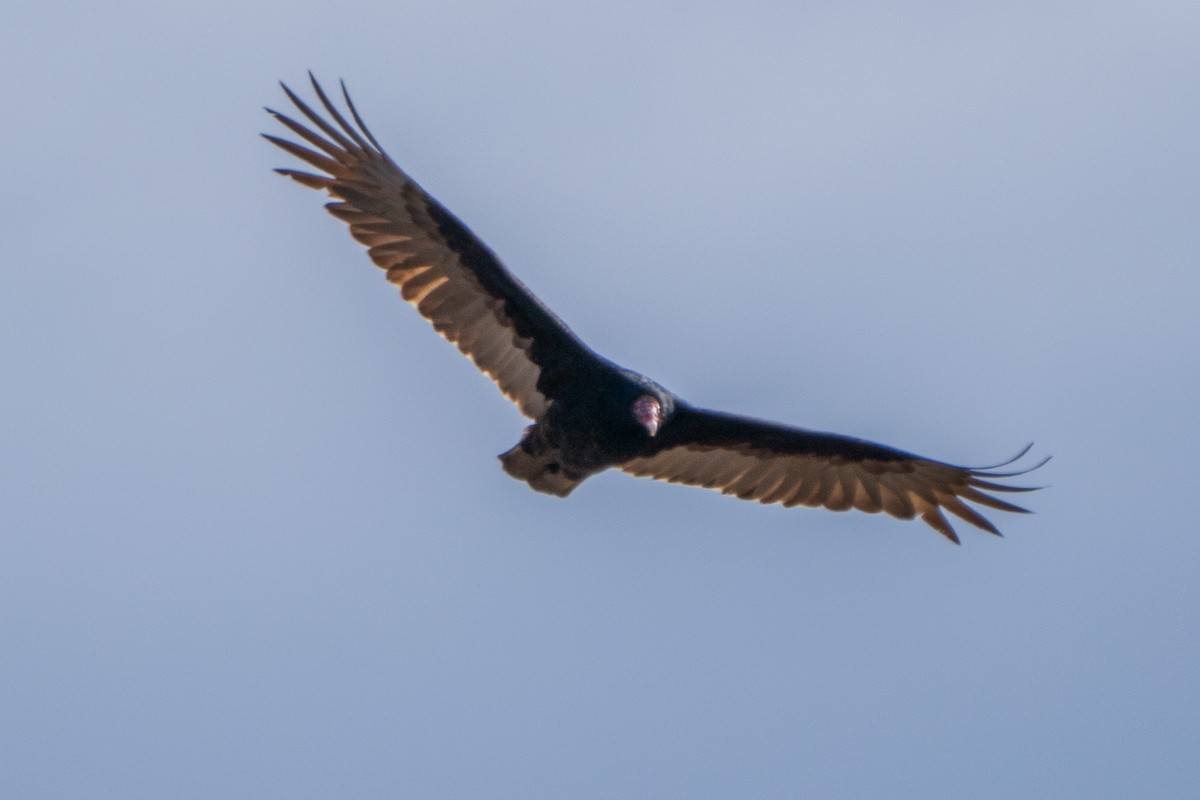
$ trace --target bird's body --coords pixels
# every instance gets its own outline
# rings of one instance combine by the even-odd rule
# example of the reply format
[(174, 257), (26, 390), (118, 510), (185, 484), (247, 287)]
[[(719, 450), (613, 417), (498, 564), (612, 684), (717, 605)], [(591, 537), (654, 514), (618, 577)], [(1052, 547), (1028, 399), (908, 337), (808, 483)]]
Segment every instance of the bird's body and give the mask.
[(278, 169), (306, 186), (327, 191), (337, 200), (326, 207), (343, 221), (409, 302), (496, 383), (533, 423), (516, 446), (500, 456), (504, 470), (539, 491), (565, 497), (590, 475), (614, 467), (632, 474), (705, 487), (761, 502), (886, 512), (906, 520), (918, 516), (956, 543), (959, 539), (940, 511), (946, 510), (991, 533), (999, 531), (963, 500), (1015, 513), (1025, 510), (988, 493), (1029, 491), (994, 481), (1028, 471), (1003, 472), (950, 465), (882, 445), (834, 434), (820, 433), (693, 407), (650, 379), (595, 354), (567, 326), (502, 265), (498, 258), (459, 220), (424, 191), (385, 154), (343, 91), (353, 124), (340, 113), (314, 79), (313, 86), (329, 118), (315, 112), (284, 86), (285, 92), (315, 130), (273, 111), (274, 117), (316, 150), (273, 136), (265, 137), (324, 174)]
[(645, 451), (648, 437), (645, 424), (630, 412), (640, 398), (651, 398), (665, 419), (672, 418), (677, 399), (670, 392), (644, 376), (601, 360), (580, 370), (577, 380), (568, 381), (544, 417), (528, 428), (519, 444), (500, 457), (506, 472), (529, 483), (534, 489), (564, 497), (588, 476), (626, 462)]

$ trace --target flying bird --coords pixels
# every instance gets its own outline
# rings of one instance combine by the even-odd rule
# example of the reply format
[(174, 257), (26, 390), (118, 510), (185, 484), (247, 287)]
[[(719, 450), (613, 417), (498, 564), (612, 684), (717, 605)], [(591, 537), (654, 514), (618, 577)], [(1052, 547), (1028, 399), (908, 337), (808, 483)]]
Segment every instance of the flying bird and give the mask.
[(347, 118), (309, 74), (324, 115), (307, 104), (284, 84), (283, 90), (307, 123), (267, 108), (268, 112), (305, 144), (263, 133), (265, 138), (307, 164), (313, 171), (284, 168), (275, 171), (336, 198), (325, 207), (349, 226), (351, 235), (368, 248), (369, 257), (438, 333), (457, 346), (533, 422), (516, 445), (498, 457), (505, 471), (538, 491), (565, 497), (589, 476), (613, 467), (630, 474), (713, 489), (747, 500), (841, 510), (882, 511), (902, 519), (919, 518), (955, 543), (960, 540), (942, 512), (946, 511), (993, 535), (1000, 531), (967, 502), (1003, 511), (1029, 512), (994, 495), (1035, 489), (998, 482), (1039, 468), (1000, 471), (1026, 455), (1029, 446), (1005, 463), (979, 468), (957, 466), (852, 437), (813, 431), (694, 407), (649, 378), (611, 362), (594, 352), (498, 260), (497, 256), (460, 221), (398, 167), (367, 128), (342, 83)]

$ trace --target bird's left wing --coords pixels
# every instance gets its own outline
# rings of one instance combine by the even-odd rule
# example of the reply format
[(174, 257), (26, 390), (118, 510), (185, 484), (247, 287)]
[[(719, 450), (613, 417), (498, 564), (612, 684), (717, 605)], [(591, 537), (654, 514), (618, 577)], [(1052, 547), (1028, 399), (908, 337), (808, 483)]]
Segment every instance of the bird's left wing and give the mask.
[(988, 468), (970, 468), (943, 463), (875, 443), (833, 434), (821, 433), (681, 405), (646, 452), (618, 466), (629, 474), (714, 489), (744, 499), (787, 506), (804, 505), (839, 511), (854, 508), (871, 513), (884, 511), (903, 520), (918, 517), (957, 544), (959, 538), (941, 511), (948, 511), (982, 530), (999, 535), (995, 526), (963, 501), (1011, 512), (1029, 513), (1025, 509), (995, 497), (988, 492), (1024, 492), (1035, 488), (1012, 486), (996, 482), (1037, 468), (1006, 472), (995, 471), (1025, 455), (1029, 447), (1008, 462)]
[(313, 87), (328, 117), (313, 110), (284, 85), (284, 91), (312, 128), (268, 108), (268, 112), (311, 147), (266, 134), (265, 138), (316, 169), (316, 173), (287, 169), (276, 170), (311, 188), (325, 190), (337, 200), (326, 205), (331, 214), (349, 224), (351, 234), (367, 247), (370, 257), (437, 331), (476, 363), (527, 416), (536, 420), (546, 412), (557, 383), (571, 379), (581, 366), (598, 358), (544, 304), (505, 268), (495, 256), (470, 230), (402, 171), (383, 150), (362, 121), (343, 86), (343, 95), (353, 121), (346, 120), (313, 78)]

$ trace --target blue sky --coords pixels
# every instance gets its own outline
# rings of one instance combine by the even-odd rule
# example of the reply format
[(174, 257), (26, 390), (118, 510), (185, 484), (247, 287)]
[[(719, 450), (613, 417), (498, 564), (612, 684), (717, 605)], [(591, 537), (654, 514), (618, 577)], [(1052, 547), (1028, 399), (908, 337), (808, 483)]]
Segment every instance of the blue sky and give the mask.
[[(0, 785), (20, 798), (311, 797), (1190, 797), (1198, 786), (1200, 546), (1191, 508), (1197, 488), (1200, 217), (1200, 11), (1194, 3), (638, 4), (463, 3), (58, 4), (17, 2), (0, 25), (3, 259), (0, 282)], [(561, 502), (505, 477), (494, 457), (518, 440), (524, 419), (404, 303), (312, 193), (270, 173), (289, 160), (256, 136), (275, 129), (261, 106), (284, 106), (277, 79), (302, 87), (306, 70), (347, 80), (366, 119), (392, 156), (464, 220), (594, 348), (700, 404), (870, 438), (960, 464), (999, 461), (1029, 441), (1049, 455), (1029, 517), (995, 516), (1004, 540), (966, 529), (958, 549), (922, 525), (874, 516), (780, 509), (610, 473)]]

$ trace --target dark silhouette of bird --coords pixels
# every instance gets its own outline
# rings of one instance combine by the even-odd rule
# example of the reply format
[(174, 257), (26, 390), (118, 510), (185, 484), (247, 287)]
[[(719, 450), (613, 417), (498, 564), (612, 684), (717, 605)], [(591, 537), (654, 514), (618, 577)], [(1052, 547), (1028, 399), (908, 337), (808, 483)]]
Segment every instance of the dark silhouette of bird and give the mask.
[(308, 146), (265, 134), (265, 138), (316, 170), (277, 169), (305, 186), (328, 192), (335, 200), (325, 207), (349, 229), (408, 302), (495, 383), (533, 421), (517, 445), (499, 456), (505, 471), (538, 491), (565, 497), (588, 477), (613, 466), (633, 475), (714, 489), (747, 500), (841, 510), (884, 511), (903, 520), (918, 517), (957, 544), (958, 537), (942, 512), (946, 511), (983, 530), (999, 535), (997, 528), (966, 502), (1010, 512), (1028, 512), (994, 495), (1033, 490), (997, 482), (1038, 468), (999, 471), (1027, 454), (1029, 447), (1002, 464), (978, 469), (952, 465), (860, 439), (812, 431), (694, 407), (645, 376), (619, 366), (592, 351), (461, 222), (396, 165), (367, 128), (342, 84), (348, 120), (309, 74), (325, 115), (316, 112), (285, 85), (282, 89), (309, 124), (266, 110)]

